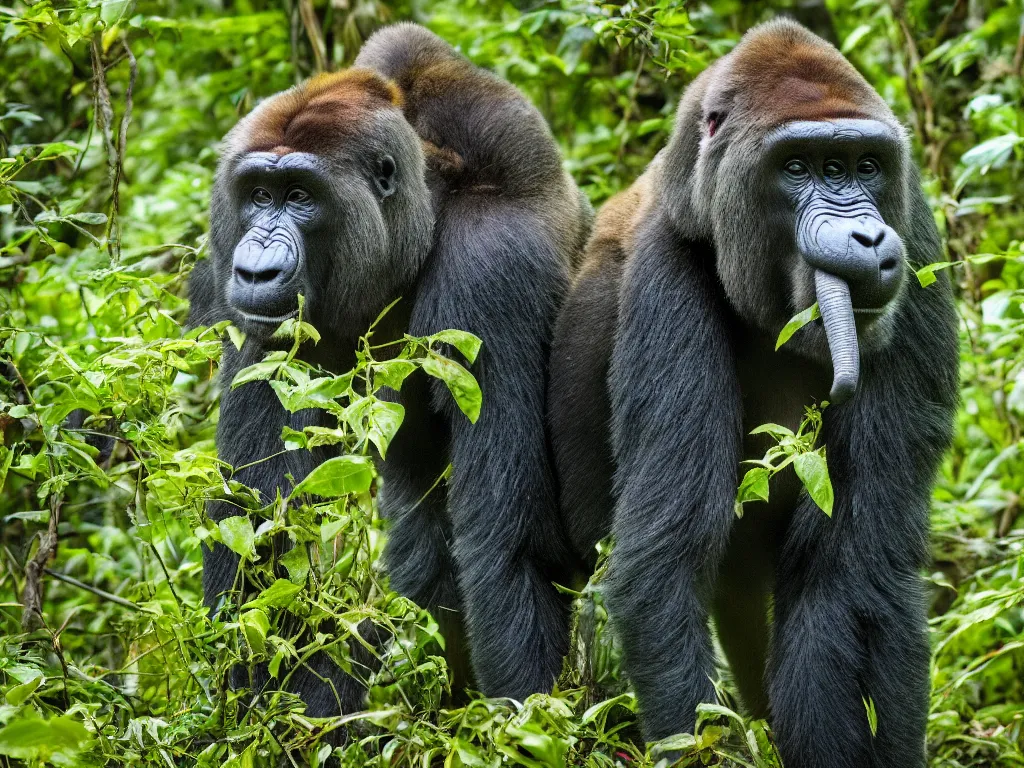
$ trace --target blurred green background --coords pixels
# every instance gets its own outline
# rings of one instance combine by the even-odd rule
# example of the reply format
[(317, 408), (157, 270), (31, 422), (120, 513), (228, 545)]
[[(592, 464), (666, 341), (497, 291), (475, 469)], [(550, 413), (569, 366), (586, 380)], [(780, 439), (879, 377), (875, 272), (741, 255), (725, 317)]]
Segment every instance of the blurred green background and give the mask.
[[(346, 66), (372, 31), (391, 20), (418, 20), (528, 93), (550, 122), (571, 172), (596, 205), (632, 181), (666, 140), (675, 104), (687, 84), (753, 24), (786, 12), (838, 45), (913, 131), (916, 153), (960, 300), (963, 386), (956, 441), (933, 492), (932, 689), (928, 742), (931, 766), (1024, 766), (1024, 456), (1021, 451), (1024, 420), (1024, 102), (1024, 7), (1021, 0), (714, 2), (376, 2), (372, 0), (74, 1), (0, 6), (0, 518), (0, 765), (320, 765), (332, 750), (322, 737), (345, 726), (351, 739), (338, 753), (344, 765), (475, 766), (650, 765), (657, 761), (636, 744), (635, 701), (625, 689), (595, 583), (579, 596), (582, 617), (598, 632), (593, 660), (574, 652), (556, 693), (515, 705), (478, 699), (452, 706), (431, 617), (389, 591), (379, 561), (381, 532), (370, 497), (297, 510), (289, 522), (312, 532), (306, 568), (288, 574), (306, 589), (290, 619), (271, 599), (263, 623), (210, 621), (200, 608), (200, 540), (221, 534), (202, 518), (203, 501), (223, 487), (214, 457), (216, 333), (183, 335), (187, 273), (206, 247), (208, 201), (220, 137), (259, 100), (318, 71)], [(371, 692), (369, 709), (332, 724), (305, 719), (299, 701), (284, 695), (251, 707), (251, 697), (222, 685), (233, 660), (295, 652), (289, 621), (316, 628), (327, 615), (343, 629), (331, 652), (346, 664), (352, 623), (368, 617), (391, 628), (398, 637)], [(679, 739), (685, 765), (779, 765), (767, 728), (732, 713), (727, 669), (722, 671), (722, 707), (706, 707), (696, 734)], [(22, 591), (37, 580), (44, 591), (41, 619), (23, 621)], [(308, 648), (332, 643), (315, 636)]]

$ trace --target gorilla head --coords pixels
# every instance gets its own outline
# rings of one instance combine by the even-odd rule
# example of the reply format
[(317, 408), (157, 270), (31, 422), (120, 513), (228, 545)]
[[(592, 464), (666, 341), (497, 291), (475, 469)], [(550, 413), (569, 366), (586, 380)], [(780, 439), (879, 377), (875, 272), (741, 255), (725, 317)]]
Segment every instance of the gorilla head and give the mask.
[(228, 134), (217, 176), (211, 218), (211, 235), (218, 299), (228, 306), (235, 322), (253, 338), (265, 341), (281, 321), (297, 312), (297, 294), (305, 296), (305, 316), (318, 328), (361, 330), (414, 279), (431, 246), (432, 216), (420, 140), (401, 112), (401, 94), (395, 86), (369, 70), (351, 69), (335, 74), (323, 75), (265, 101)]
[(702, 75), (684, 97), (673, 139), (665, 153), (666, 183), (679, 191), (669, 197), (673, 220), (686, 234), (714, 241), (718, 273), (732, 307), (749, 323), (769, 334), (777, 334), (791, 316), (817, 299), (824, 323), (806, 328), (789, 343), (794, 351), (833, 367), (832, 401), (842, 402), (854, 394), (859, 376), (858, 340), (867, 351), (886, 344), (907, 269), (904, 238), (909, 230), (907, 190), (912, 183), (907, 136), (889, 108), (841, 54), (793, 22), (775, 22), (749, 33), (732, 53)]

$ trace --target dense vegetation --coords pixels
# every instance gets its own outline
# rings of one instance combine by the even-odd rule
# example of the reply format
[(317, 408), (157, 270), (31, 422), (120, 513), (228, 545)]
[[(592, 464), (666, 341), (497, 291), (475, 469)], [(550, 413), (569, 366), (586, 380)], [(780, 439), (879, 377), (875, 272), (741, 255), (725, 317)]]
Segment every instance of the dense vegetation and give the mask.
[[(219, 137), (259, 99), (317, 71), (344, 66), (379, 24), (406, 17), (420, 21), (522, 88), (548, 116), (572, 172), (596, 205), (632, 180), (666, 140), (677, 98), (688, 82), (753, 23), (787, 10), (838, 44), (913, 130), (924, 182), (949, 254), (946, 264), (959, 287), (963, 387), (956, 440), (933, 493), (933, 649), (929, 750), (933, 766), (1024, 766), (1024, 354), (1024, 5), (1021, 0), (885, 0), (787, 2), (527, 3), (346, 0), (74, 0), (0, 7), (0, 484), (0, 761), (4, 765), (319, 765), (331, 751), (324, 735), (348, 729), (343, 765), (547, 766), (652, 764), (635, 740), (635, 701), (624, 687), (595, 581), (580, 594), (581, 614), (599, 635), (591, 659), (574, 650), (555, 694), (518, 703), (479, 699), (451, 705), (434, 619), (388, 589), (380, 564), (383, 528), (376, 517), (371, 446), (385, 444), (401, 417), (373, 396), (388, 379), (367, 342), (356, 373), (371, 385), (357, 394), (343, 376), (311, 393), (299, 362), (277, 362), (281, 397), (332, 399), (340, 427), (329, 434), (288, 436), (288, 450), (319, 440), (342, 444), (347, 469), (319, 480), (340, 498), (328, 504), (273, 505), (263, 521), (214, 524), (202, 515), (205, 499), (228, 496), (245, 503), (245, 489), (223, 479), (214, 452), (216, 370), (223, 328), (184, 333), (186, 276), (206, 249), (207, 208)], [(333, 721), (310, 721), (295, 697), (232, 692), (224, 684), (229, 666), (255, 657), (277, 663), (322, 647), (347, 664), (354, 625), (366, 618), (388, 626), (397, 637), (373, 683), (368, 710)], [(705, 707), (696, 735), (677, 737), (686, 764), (779, 765), (767, 728), (720, 707)], [(201, 546), (218, 538), (246, 557), (267, 588), (233, 620), (210, 621), (200, 603)], [(275, 579), (257, 545), (283, 531), (298, 545), (285, 560), (288, 578)], [(410, 365), (433, 366), (431, 339), (409, 342)], [(477, 409), (471, 381), (459, 379), (463, 409)], [(314, 634), (330, 618), (341, 632)], [(723, 669), (722, 702), (733, 704)]]

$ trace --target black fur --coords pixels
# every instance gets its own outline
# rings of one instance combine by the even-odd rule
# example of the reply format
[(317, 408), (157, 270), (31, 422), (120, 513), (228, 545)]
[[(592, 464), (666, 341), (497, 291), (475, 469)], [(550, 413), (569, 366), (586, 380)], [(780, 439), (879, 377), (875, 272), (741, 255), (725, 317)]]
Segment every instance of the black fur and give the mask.
[[(393, 587), (433, 611), (456, 649), (468, 642), (475, 685), (487, 695), (520, 698), (551, 687), (567, 644), (568, 603), (552, 582), (565, 582), (572, 557), (559, 528), (556, 494), (544, 422), (547, 359), (556, 311), (567, 287), (569, 266), (581, 250), (593, 214), (562, 167), (555, 142), (538, 112), (512, 86), (470, 64), (441, 39), (414, 24), (401, 24), (383, 29), (367, 41), (355, 63), (397, 83), (402, 95), (400, 119), (415, 132), (415, 147), (402, 137), (400, 125), (359, 141), (398, 159), (397, 188), (380, 197), (384, 231), (374, 238), (344, 229), (303, 247), (308, 269), (318, 275), (309, 311), (323, 337), (310, 358), (334, 371), (347, 369), (356, 340), (377, 312), (399, 296), (404, 297), (374, 341), (453, 328), (472, 331), (484, 341), (473, 371), (482, 386), (483, 404), (479, 422), (470, 425), (441, 382), (416, 375), (406, 381), (399, 396), (407, 416), (383, 463), (381, 509), (391, 521), (386, 556)], [(217, 440), (220, 457), (236, 467), (281, 451), (280, 428), (322, 421), (323, 413), (286, 414), (268, 385), (254, 382), (232, 392), (227, 385), (240, 368), (263, 357), (266, 346), (248, 342), (240, 355), (227, 343), (221, 373), (224, 386)], [(221, 167), (212, 216), (214, 266), (195, 273), (192, 290), (194, 316), (204, 323), (232, 316), (223, 287), (239, 232), (221, 221), (231, 219), (230, 172), (251, 127), (235, 129)], [(308, 473), (327, 454), (292, 451), (234, 475), (269, 499)], [(204, 558), (204, 592), (211, 605), (235, 580), (238, 560), (218, 546)], [(340, 703), (310, 674), (298, 687), (314, 715), (337, 713)], [(335, 676), (346, 688), (339, 707), (358, 708), (362, 691)], [(240, 511), (213, 503), (208, 512), (215, 520)], [(450, 461), (453, 477), (429, 493)], [(429, 211), (428, 225), (418, 236), (421, 205)], [(372, 207), (353, 222), (355, 226), (379, 216)], [(453, 657), (458, 676), (465, 677), (465, 664)], [(352, 189), (367, 189), (357, 176)]]
[[(777, 354), (774, 339), (786, 319), (813, 302), (813, 286), (795, 248), (795, 211), (780, 202), (758, 148), (772, 117), (752, 110), (751, 85), (737, 73), (752, 49), (770, 49), (783, 61), (794, 43), (816, 47), (825, 64), (809, 76), (834, 70), (846, 78), (858, 77), (833, 48), (790, 21), (753, 30), (735, 51), (692, 85), (681, 103), (673, 140), (640, 181), (642, 189), (608, 204), (556, 327), (550, 401), (563, 513), (582, 557), (610, 530), (616, 539), (606, 588), (609, 609), (624, 644), (625, 668), (638, 694), (645, 736), (651, 740), (694, 729), (696, 704), (714, 700), (715, 663), (709, 627), (712, 615), (743, 701), (753, 715), (769, 716), (787, 768), (923, 768), (928, 685), (928, 644), (921, 569), (927, 562), (929, 490), (950, 435), (957, 396), (957, 330), (950, 283), (944, 278), (924, 289), (911, 276), (889, 308), (886, 331), (861, 345), (863, 376), (853, 400), (826, 408), (822, 434), (835, 493), (834, 515), (825, 517), (789, 470), (772, 480), (771, 503), (748, 503), (740, 520), (733, 510), (741, 459), (762, 457), (768, 443), (748, 431), (768, 421), (796, 428), (805, 405), (828, 397), (831, 368), (821, 328), (807, 327)], [(913, 169), (896, 169), (892, 199), (876, 198), (881, 213), (903, 240), (911, 268), (942, 258), (938, 234)], [(901, 137), (900, 127), (880, 99), (862, 107)], [(713, 142), (705, 118), (712, 109), (726, 115)], [(879, 731), (871, 736), (865, 699), (875, 702)], [(603, 441), (594, 439), (594, 423), (608, 425)], [(601, 240), (616, 232), (617, 250)], [(911, 164), (904, 139), (904, 166)]]

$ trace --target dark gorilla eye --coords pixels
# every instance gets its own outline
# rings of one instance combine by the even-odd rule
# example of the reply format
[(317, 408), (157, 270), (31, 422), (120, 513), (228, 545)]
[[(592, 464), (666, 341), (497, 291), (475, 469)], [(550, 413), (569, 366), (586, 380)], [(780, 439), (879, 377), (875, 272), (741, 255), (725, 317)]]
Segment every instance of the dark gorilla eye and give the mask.
[(390, 155), (386, 155), (379, 160), (375, 180), (377, 188), (383, 199), (392, 195), (395, 191), (395, 179), (396, 167), (394, 159)]
[(273, 203), (273, 198), (269, 191), (261, 187), (256, 187), (251, 194), (251, 199), (254, 204), (260, 207), (267, 207)]
[(872, 158), (866, 158), (859, 161), (857, 168), (858, 175), (862, 178), (872, 178), (880, 172), (880, 168), (876, 160)]
[(303, 205), (310, 203), (312, 198), (305, 190), (297, 187), (290, 189), (287, 196), (287, 201), (294, 204)]
[(809, 172), (803, 162), (794, 159), (788, 162), (785, 167), (785, 171), (788, 176), (794, 179), (802, 179), (807, 177)]
[(839, 161), (829, 160), (824, 163), (823, 170), (825, 177), (829, 179), (835, 180), (843, 178), (846, 172), (844, 166)]

